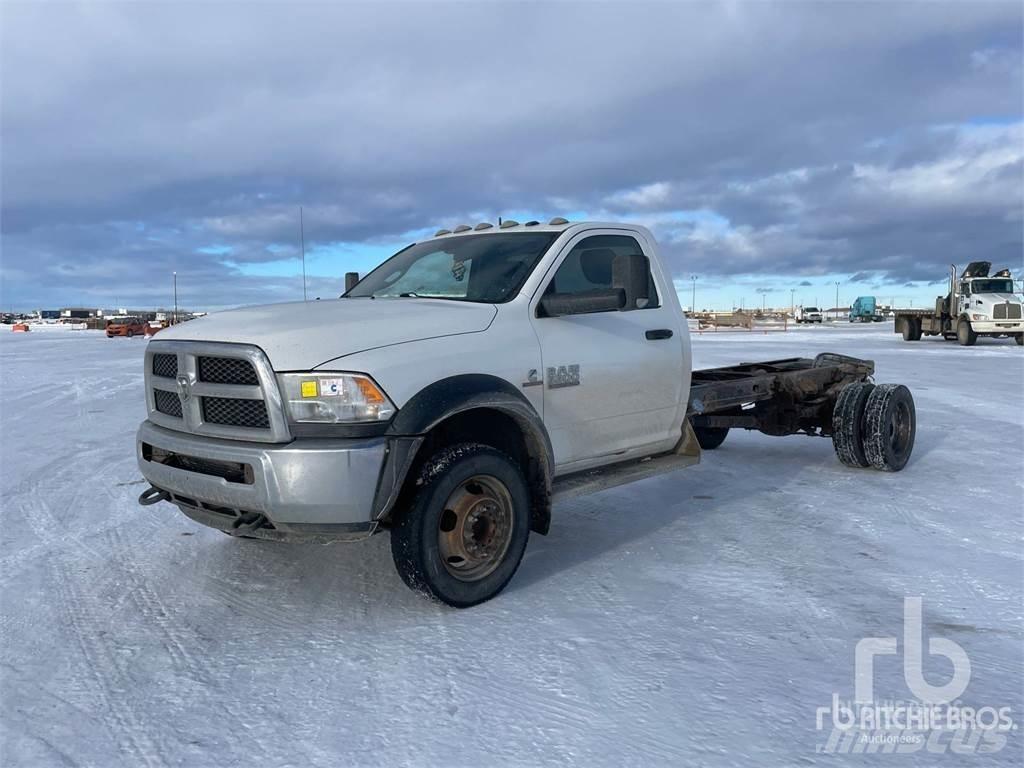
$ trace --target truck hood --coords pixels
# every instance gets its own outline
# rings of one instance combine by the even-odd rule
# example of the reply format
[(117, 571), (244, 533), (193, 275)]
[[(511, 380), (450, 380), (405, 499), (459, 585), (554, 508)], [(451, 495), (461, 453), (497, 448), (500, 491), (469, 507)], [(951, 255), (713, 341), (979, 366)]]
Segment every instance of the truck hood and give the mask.
[(408, 298), (353, 298), (277, 304), (243, 308), (216, 313), (166, 329), (159, 334), (159, 340), (213, 341), (256, 345), (267, 354), (276, 371), (309, 370), (335, 359), (370, 349), (438, 337), (485, 331), (498, 311), (493, 305), (460, 301)]
[(1021, 298), (1014, 294), (1006, 294), (1002, 293), (994, 294), (977, 294), (976, 297), (989, 304), (992, 305), (1008, 303), (1013, 304), (1017, 304), (1021, 303)]

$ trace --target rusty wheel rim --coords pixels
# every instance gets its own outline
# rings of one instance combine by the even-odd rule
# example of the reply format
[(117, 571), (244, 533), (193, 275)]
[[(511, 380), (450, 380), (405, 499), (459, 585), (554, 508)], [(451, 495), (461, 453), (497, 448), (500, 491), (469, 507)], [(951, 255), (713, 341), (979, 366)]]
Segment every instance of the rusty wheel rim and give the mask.
[(448, 573), (462, 581), (477, 581), (491, 574), (502, 562), (510, 545), (514, 523), (512, 498), (504, 483), (491, 475), (477, 475), (459, 484), (446, 501), (439, 520), (438, 536), (440, 557)]

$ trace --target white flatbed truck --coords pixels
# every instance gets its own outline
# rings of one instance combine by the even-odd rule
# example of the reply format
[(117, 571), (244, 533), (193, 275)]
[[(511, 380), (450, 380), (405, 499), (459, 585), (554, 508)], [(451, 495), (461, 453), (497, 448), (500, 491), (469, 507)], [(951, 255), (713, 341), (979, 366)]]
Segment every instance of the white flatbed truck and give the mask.
[(1024, 345), (1024, 320), (1021, 296), (1014, 291), (1013, 279), (1007, 268), (990, 277), (991, 262), (970, 262), (958, 279), (956, 266), (951, 264), (947, 295), (936, 297), (934, 309), (901, 309), (895, 311), (895, 331), (902, 334), (905, 341), (918, 341), (923, 336), (941, 336), (946, 340), (956, 339), (962, 346), (973, 346), (980, 336), (992, 337), (1009, 336), (1019, 345)]
[(149, 343), (144, 362), (148, 415), (137, 434), (138, 467), (151, 485), (139, 498), (144, 506), (167, 500), (194, 520), (234, 536), (272, 540), (334, 542), (389, 531), (395, 565), (407, 585), (455, 607), (471, 606), (500, 593), (518, 567), (530, 533), (548, 533), (553, 501), (692, 465), (736, 428), (831, 437), (840, 462), (898, 472), (911, 456), (916, 426), (913, 398), (905, 386), (872, 384), (873, 363), (834, 354), (692, 371), (688, 325), (654, 238), (641, 226), (618, 224), (554, 221), (460, 226), (402, 250), (351, 286), (340, 299), (253, 307), (223, 312), (169, 328)]

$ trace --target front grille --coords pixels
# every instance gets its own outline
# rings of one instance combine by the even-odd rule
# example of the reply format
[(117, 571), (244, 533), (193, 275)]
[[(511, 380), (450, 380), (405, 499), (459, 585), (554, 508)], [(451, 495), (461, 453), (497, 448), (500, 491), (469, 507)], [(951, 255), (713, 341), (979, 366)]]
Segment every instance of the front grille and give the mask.
[(182, 408), (180, 400), (176, 393), (163, 390), (155, 390), (153, 391), (156, 408), (161, 413), (178, 418), (182, 418)]
[(154, 354), (152, 362), (152, 371), (154, 375), (169, 378), (175, 378), (178, 372), (177, 363), (177, 355), (173, 354)]
[(244, 359), (202, 356), (198, 358), (198, 377), (201, 382), (237, 385), (258, 385), (259, 381), (255, 370), (250, 362)]
[(995, 320), (1002, 320), (1006, 319), (1013, 320), (1020, 320), (1022, 316), (1021, 304), (1003, 304), (998, 304), (994, 306), (994, 312), (993, 316)]
[(150, 418), (154, 424), (168, 429), (216, 438), (273, 443), (287, 442), (290, 435), (274, 374), (264, 353), (253, 346), (215, 342), (173, 341), (154, 339), (149, 345), (145, 370)]
[(215, 424), (234, 426), (247, 428), (266, 429), (270, 427), (268, 415), (265, 403), (261, 400), (213, 397), (202, 397), (202, 403), (203, 417), (204, 421)]

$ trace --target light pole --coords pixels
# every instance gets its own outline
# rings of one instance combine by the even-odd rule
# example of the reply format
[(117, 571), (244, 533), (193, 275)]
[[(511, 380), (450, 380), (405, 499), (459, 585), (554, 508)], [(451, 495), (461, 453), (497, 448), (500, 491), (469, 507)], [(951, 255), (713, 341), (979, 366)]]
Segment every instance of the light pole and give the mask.
[(763, 316), (766, 312), (766, 294), (762, 292), (762, 314)]
[(791, 289), (791, 314), (795, 313), (795, 289)]
[(692, 282), (691, 314), (696, 312), (695, 297), (695, 287), (698, 276), (691, 274), (690, 278)]
[(835, 284), (836, 288), (836, 301), (835, 306), (838, 313), (839, 307), (839, 290), (840, 282), (836, 280)]
[(178, 304), (177, 299), (176, 276), (176, 271), (172, 272), (173, 278), (173, 287), (174, 307), (173, 320), (172, 325), (177, 324)]

